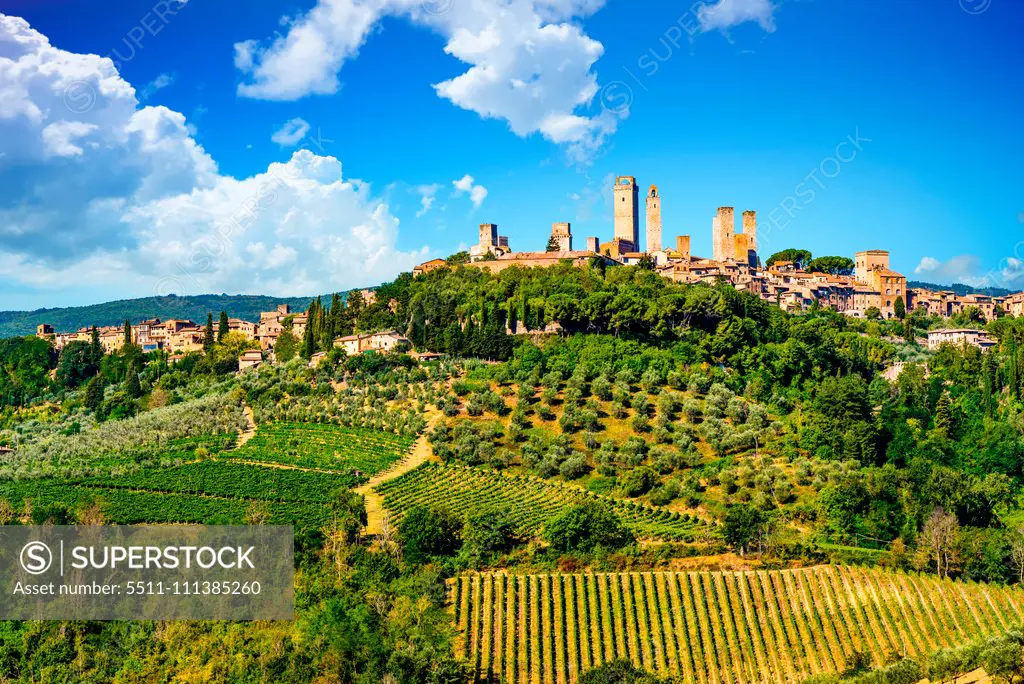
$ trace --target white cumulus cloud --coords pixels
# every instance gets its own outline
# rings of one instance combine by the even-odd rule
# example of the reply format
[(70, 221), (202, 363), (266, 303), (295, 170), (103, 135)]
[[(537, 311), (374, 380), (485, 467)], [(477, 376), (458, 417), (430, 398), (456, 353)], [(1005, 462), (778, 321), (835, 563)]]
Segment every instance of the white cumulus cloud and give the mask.
[(277, 294), (311, 294), (381, 282), (420, 260), (425, 253), (397, 250), (398, 221), (367, 183), (344, 177), (340, 160), (304, 150), (243, 180), (221, 174), (215, 162), (193, 138), (183, 115), (167, 108), (140, 106), (135, 90), (119, 76), (110, 59), (59, 50), (21, 19), (0, 14), (0, 271), (9, 283), (58, 291), (87, 286), (126, 296), (143, 296), (155, 293), (262, 292)]
[(303, 139), (309, 131), (310, 125), (304, 120), (300, 118), (293, 118), (284, 124), (271, 137), (272, 141), (282, 147), (290, 147), (295, 145)]
[(434, 85), (437, 94), (483, 117), (504, 120), (515, 134), (522, 137), (538, 133), (552, 142), (566, 146), (572, 158), (584, 162), (616, 128), (627, 111), (590, 111), (600, 88), (593, 66), (603, 53), (603, 45), (585, 34), (577, 22), (602, 8), (605, 0), (506, 0), (502, 2), (431, 0), (321, 0), (308, 13), (284, 19), (288, 30), (271, 41), (248, 40), (235, 44), (235, 65), (244, 75), (238, 91), (241, 96), (273, 100), (292, 100), (309, 95), (336, 93), (340, 87), (339, 74), (345, 62), (356, 57), (361, 47), (385, 16), (400, 16), (436, 32), (446, 40), (444, 51), (467, 66), (464, 72)]
[(955, 256), (944, 262), (929, 256), (923, 257), (913, 271), (916, 276), (934, 281), (938, 284), (946, 284), (956, 282), (972, 283), (968, 282), (975, 279), (980, 263), (978, 257), (971, 255)]
[(176, 80), (176, 75), (172, 73), (161, 73), (152, 81), (142, 88), (138, 97), (142, 102), (147, 100), (158, 91), (173, 85)]
[(703, 31), (725, 30), (749, 21), (756, 21), (766, 33), (775, 31), (774, 12), (776, 7), (771, 0), (717, 0), (717, 2), (702, 5), (696, 12)]
[(454, 189), (454, 194), (457, 196), (464, 194), (468, 194), (475, 208), (480, 206), (488, 194), (488, 190), (483, 186), (476, 183), (473, 176), (466, 174), (465, 176), (452, 182)]
[(442, 187), (438, 184), (430, 184), (417, 187), (416, 190), (419, 194), (421, 207), (416, 213), (416, 217), (420, 218), (427, 214), (432, 208), (436, 199), (436, 194)]

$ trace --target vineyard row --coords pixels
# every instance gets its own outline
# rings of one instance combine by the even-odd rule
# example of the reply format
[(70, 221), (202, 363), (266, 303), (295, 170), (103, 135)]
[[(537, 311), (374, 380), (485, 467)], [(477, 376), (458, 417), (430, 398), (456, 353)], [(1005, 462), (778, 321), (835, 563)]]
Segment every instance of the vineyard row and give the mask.
[(912, 657), (1015, 628), (1024, 623), (1024, 591), (1016, 588), (941, 580), (934, 577), (861, 568), (824, 566), (797, 570), (740, 572), (508, 575), (497, 573), (467, 575), (450, 580), (450, 605), (460, 635), (455, 648), (481, 681), (527, 684), (575, 682), (582, 671), (621, 657), (647, 670), (680, 676), (686, 681), (710, 684), (797, 681), (813, 674), (843, 671), (854, 651), (871, 653), (878, 665), (891, 653)]

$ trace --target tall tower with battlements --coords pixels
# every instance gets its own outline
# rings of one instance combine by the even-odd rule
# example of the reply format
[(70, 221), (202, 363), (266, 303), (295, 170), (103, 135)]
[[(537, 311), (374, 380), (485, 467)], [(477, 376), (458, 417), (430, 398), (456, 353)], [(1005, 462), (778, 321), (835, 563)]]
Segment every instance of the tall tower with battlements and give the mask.
[(629, 241), (635, 250), (639, 248), (638, 188), (634, 177), (628, 176), (616, 177), (614, 192), (614, 239)]
[(662, 250), (662, 226), (660, 196), (657, 186), (652, 185), (648, 192), (646, 200), (646, 252), (650, 254)]
[(734, 237), (734, 207), (719, 207), (713, 225), (713, 260), (718, 261), (726, 261), (733, 260), (735, 252)]
[(743, 211), (742, 218), (742, 228), (743, 234), (749, 236), (749, 249), (757, 252), (757, 234), (756, 211), (751, 210)]
[(562, 223), (553, 223), (551, 237), (558, 246), (558, 251), (563, 252), (568, 252), (572, 251), (573, 247), (571, 229), (570, 223), (566, 222)]

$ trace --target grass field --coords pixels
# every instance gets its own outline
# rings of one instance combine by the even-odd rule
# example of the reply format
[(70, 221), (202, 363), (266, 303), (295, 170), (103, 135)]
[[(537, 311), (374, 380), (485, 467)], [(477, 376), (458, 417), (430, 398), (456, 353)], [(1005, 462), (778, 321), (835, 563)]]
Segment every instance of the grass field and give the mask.
[(920, 655), (990, 635), (999, 635), (1024, 623), (1024, 589), (941, 580), (936, 577), (859, 568), (824, 566), (796, 570), (741, 572), (508, 575), (496, 573), (466, 575), (450, 580), (450, 606), (461, 635), (456, 647), (458, 655), (471, 665), (477, 680), (529, 684), (575, 682), (582, 671), (617, 658), (627, 658), (640, 667), (702, 684), (798, 681), (813, 674), (842, 671), (853, 652), (871, 653), (878, 665), (890, 654)]
[(460, 465), (429, 462), (376, 488), (384, 497), (384, 507), (399, 517), (408, 509), (419, 504), (439, 504), (457, 513), (498, 505), (507, 506), (520, 531), (527, 534), (537, 533), (549, 518), (567, 506), (590, 500), (601, 501), (618, 513), (624, 522), (641, 538), (680, 541), (687, 541), (693, 538), (701, 523), (687, 515), (590, 492), (579, 487), (551, 481), (529, 475), (500, 473)]

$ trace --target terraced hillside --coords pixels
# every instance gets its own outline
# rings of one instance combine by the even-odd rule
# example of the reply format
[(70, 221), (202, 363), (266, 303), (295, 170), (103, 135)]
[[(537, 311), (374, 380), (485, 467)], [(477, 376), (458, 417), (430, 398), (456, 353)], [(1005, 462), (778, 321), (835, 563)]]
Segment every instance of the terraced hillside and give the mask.
[(450, 604), (461, 635), (456, 653), (470, 663), (479, 681), (574, 683), (582, 671), (616, 658), (628, 658), (637, 666), (702, 684), (797, 681), (812, 674), (841, 671), (854, 651), (870, 653), (878, 665), (893, 653), (915, 656), (1002, 632), (1024, 623), (1024, 589), (942, 580), (935, 577), (859, 568), (823, 566), (795, 570), (743, 572), (510, 575), (495, 573), (467, 575), (450, 580)]
[(575, 486), (562, 484), (532, 476), (487, 471), (460, 465), (429, 462), (399, 477), (379, 485), (375, 490), (384, 496), (384, 507), (399, 517), (412, 506), (423, 504), (440, 504), (457, 513), (476, 510), (489, 505), (506, 505), (521, 532), (531, 534), (538, 532), (547, 520), (564, 507), (588, 500), (599, 500), (615, 510), (626, 524), (641, 538), (683, 541), (690, 540), (701, 525), (699, 521), (688, 516), (621, 499), (596, 494)]

